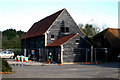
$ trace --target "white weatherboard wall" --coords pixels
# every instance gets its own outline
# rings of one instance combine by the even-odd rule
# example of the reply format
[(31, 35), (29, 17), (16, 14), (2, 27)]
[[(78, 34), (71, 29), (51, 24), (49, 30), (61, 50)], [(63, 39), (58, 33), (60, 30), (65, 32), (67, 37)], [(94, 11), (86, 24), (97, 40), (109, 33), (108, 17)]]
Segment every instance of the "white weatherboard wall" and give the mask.
[(24, 49), (24, 55), (26, 58), (26, 49)]

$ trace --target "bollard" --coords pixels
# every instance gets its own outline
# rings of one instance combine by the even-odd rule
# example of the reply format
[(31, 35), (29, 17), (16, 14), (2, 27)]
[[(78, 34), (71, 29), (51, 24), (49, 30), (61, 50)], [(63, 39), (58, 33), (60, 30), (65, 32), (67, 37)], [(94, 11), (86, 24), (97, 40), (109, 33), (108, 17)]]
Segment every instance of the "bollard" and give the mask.
[(28, 62), (26, 60), (26, 56), (24, 62)]
[(18, 62), (20, 62), (20, 56), (17, 56)]
[(25, 57), (23, 57), (23, 63), (25, 61)]
[(49, 61), (48, 64), (51, 64)]
[(26, 57), (26, 61), (28, 62), (28, 57)]
[(24, 62), (24, 56), (21, 56), (21, 61)]
[(17, 58), (15, 56), (15, 61), (17, 61)]

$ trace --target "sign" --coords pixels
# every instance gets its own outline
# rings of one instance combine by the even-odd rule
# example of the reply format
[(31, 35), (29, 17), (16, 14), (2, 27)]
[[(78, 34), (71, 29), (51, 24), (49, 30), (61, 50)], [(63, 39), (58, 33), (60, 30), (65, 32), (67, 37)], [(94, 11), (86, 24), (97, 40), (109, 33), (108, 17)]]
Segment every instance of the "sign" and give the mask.
[(49, 54), (52, 55), (51, 51)]
[(35, 53), (35, 51), (33, 49), (32, 52), (33, 56)]

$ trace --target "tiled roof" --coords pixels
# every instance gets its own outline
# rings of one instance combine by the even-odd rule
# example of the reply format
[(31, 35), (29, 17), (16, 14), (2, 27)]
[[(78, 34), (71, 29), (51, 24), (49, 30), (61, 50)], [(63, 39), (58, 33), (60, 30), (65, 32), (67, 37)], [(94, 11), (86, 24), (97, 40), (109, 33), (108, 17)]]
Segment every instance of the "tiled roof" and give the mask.
[(77, 35), (78, 35), (82, 38), (89, 44), (92, 46), (92, 44), (90, 43), (85, 39), (78, 33), (71, 35), (66, 35), (59, 38), (54, 41), (47, 46), (59, 46), (65, 43)]
[(110, 28), (108, 28), (109, 33), (110, 32), (115, 36), (120, 39), (120, 29)]
[(106, 29), (94, 36), (95, 39), (97, 39), (103, 36), (105, 36), (107, 40), (111, 46), (111, 47), (115, 47), (116, 48), (120, 47), (120, 29), (110, 28), (108, 28)]
[(120, 29), (118, 29), (108, 28), (108, 29), (105, 34), (106, 37), (112, 47), (120, 47)]
[(56, 19), (62, 12), (64, 9), (63, 9), (59, 11), (41, 20), (33, 24), (33, 25), (28, 31), (21, 39), (24, 39), (37, 36), (42, 35), (47, 31), (52, 24)]
[(76, 35), (76, 34), (72, 35), (69, 35), (63, 36), (54, 41), (47, 46), (59, 46), (65, 43)]

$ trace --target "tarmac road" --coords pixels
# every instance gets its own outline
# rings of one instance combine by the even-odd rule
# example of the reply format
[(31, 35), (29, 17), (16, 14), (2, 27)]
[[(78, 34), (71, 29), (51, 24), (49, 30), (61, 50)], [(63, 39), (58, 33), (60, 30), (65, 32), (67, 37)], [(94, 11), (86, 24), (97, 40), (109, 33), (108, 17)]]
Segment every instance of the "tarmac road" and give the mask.
[(87, 65), (83, 64), (85, 65), (81, 64), (61, 65), (39, 65), (23, 66), (16, 66), (12, 65), (12, 67), (15, 72), (16, 73), (9, 74), (5, 74), (1, 76), (4, 78), (118, 78), (118, 64), (117, 62), (113, 62), (113, 63), (96, 64), (92, 65), (94, 64), (89, 65), (91, 64), (88, 65), (86, 64)]

